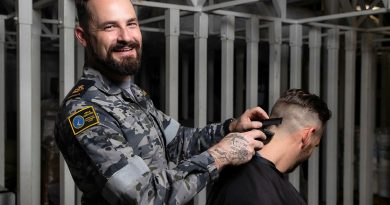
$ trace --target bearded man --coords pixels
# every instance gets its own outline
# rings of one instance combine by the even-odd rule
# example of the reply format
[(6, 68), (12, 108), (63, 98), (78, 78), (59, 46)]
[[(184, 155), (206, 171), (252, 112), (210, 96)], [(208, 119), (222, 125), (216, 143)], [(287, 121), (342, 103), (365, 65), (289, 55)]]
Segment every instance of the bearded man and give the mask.
[(260, 107), (248, 109), (237, 119), (229, 119), (221, 123), (209, 124), (202, 128), (190, 128), (182, 126), (178, 122), (154, 107), (152, 102), (145, 92), (132, 82), (132, 77), (139, 69), (142, 50), (142, 37), (134, 8), (130, 0), (76, 0), (76, 4), (79, 23), (74, 32), (78, 40), (86, 49), (86, 59), (83, 75), (63, 101), (57, 117), (55, 133), (57, 144), (69, 168), (76, 185), (83, 192), (82, 203), (95, 205), (118, 204), (185, 204), (209, 183), (217, 178), (221, 169), (227, 165), (237, 165), (248, 162), (259, 148), (263, 146), (264, 133), (258, 129), (263, 125), (258, 121), (269, 117)]

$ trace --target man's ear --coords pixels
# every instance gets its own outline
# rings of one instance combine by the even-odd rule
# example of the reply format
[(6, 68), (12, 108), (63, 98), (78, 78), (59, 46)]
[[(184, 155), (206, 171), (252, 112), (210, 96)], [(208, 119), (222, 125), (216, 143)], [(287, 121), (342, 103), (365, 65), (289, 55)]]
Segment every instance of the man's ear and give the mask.
[(312, 127), (305, 129), (301, 132), (303, 132), (302, 137), (302, 147), (303, 147), (309, 144), (314, 136), (315, 134), (316, 129)]
[(79, 42), (85, 47), (87, 46), (87, 44), (86, 35), (87, 35), (83, 28), (79, 27), (81, 26), (76, 26), (75, 31), (75, 35)]

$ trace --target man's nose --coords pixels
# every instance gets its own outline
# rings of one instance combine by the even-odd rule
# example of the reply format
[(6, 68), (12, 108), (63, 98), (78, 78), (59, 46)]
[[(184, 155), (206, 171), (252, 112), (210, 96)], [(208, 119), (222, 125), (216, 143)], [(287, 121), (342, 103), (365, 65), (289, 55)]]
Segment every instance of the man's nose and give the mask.
[(131, 33), (130, 29), (129, 29), (126, 27), (122, 28), (121, 28), (119, 32), (118, 39), (118, 41), (124, 41), (129, 42), (131, 39), (131, 35), (132, 37)]

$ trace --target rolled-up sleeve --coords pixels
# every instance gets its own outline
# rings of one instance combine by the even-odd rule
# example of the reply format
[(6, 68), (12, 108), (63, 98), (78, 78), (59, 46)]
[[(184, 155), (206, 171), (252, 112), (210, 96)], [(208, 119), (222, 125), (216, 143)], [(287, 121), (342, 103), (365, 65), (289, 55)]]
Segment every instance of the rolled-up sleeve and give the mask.
[(221, 123), (217, 123), (209, 124), (202, 128), (193, 128), (181, 126), (177, 121), (173, 119), (161, 112), (159, 112), (160, 119), (162, 122), (164, 128), (164, 132), (167, 144), (167, 148), (170, 160), (176, 163), (180, 163), (180, 161), (187, 159), (191, 160), (192, 157), (199, 154), (205, 152), (209, 148), (220, 141), (224, 137), (223, 124)]

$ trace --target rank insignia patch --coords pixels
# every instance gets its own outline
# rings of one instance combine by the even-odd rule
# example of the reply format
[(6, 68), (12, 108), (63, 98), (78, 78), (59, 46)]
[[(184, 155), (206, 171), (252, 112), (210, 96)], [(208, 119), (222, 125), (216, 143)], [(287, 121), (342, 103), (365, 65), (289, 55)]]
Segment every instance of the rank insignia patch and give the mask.
[(70, 116), (68, 117), (68, 121), (72, 130), (74, 135), (76, 135), (90, 127), (99, 124), (99, 120), (97, 115), (93, 107), (92, 106), (88, 106), (88, 107), (82, 109), (76, 112)]

